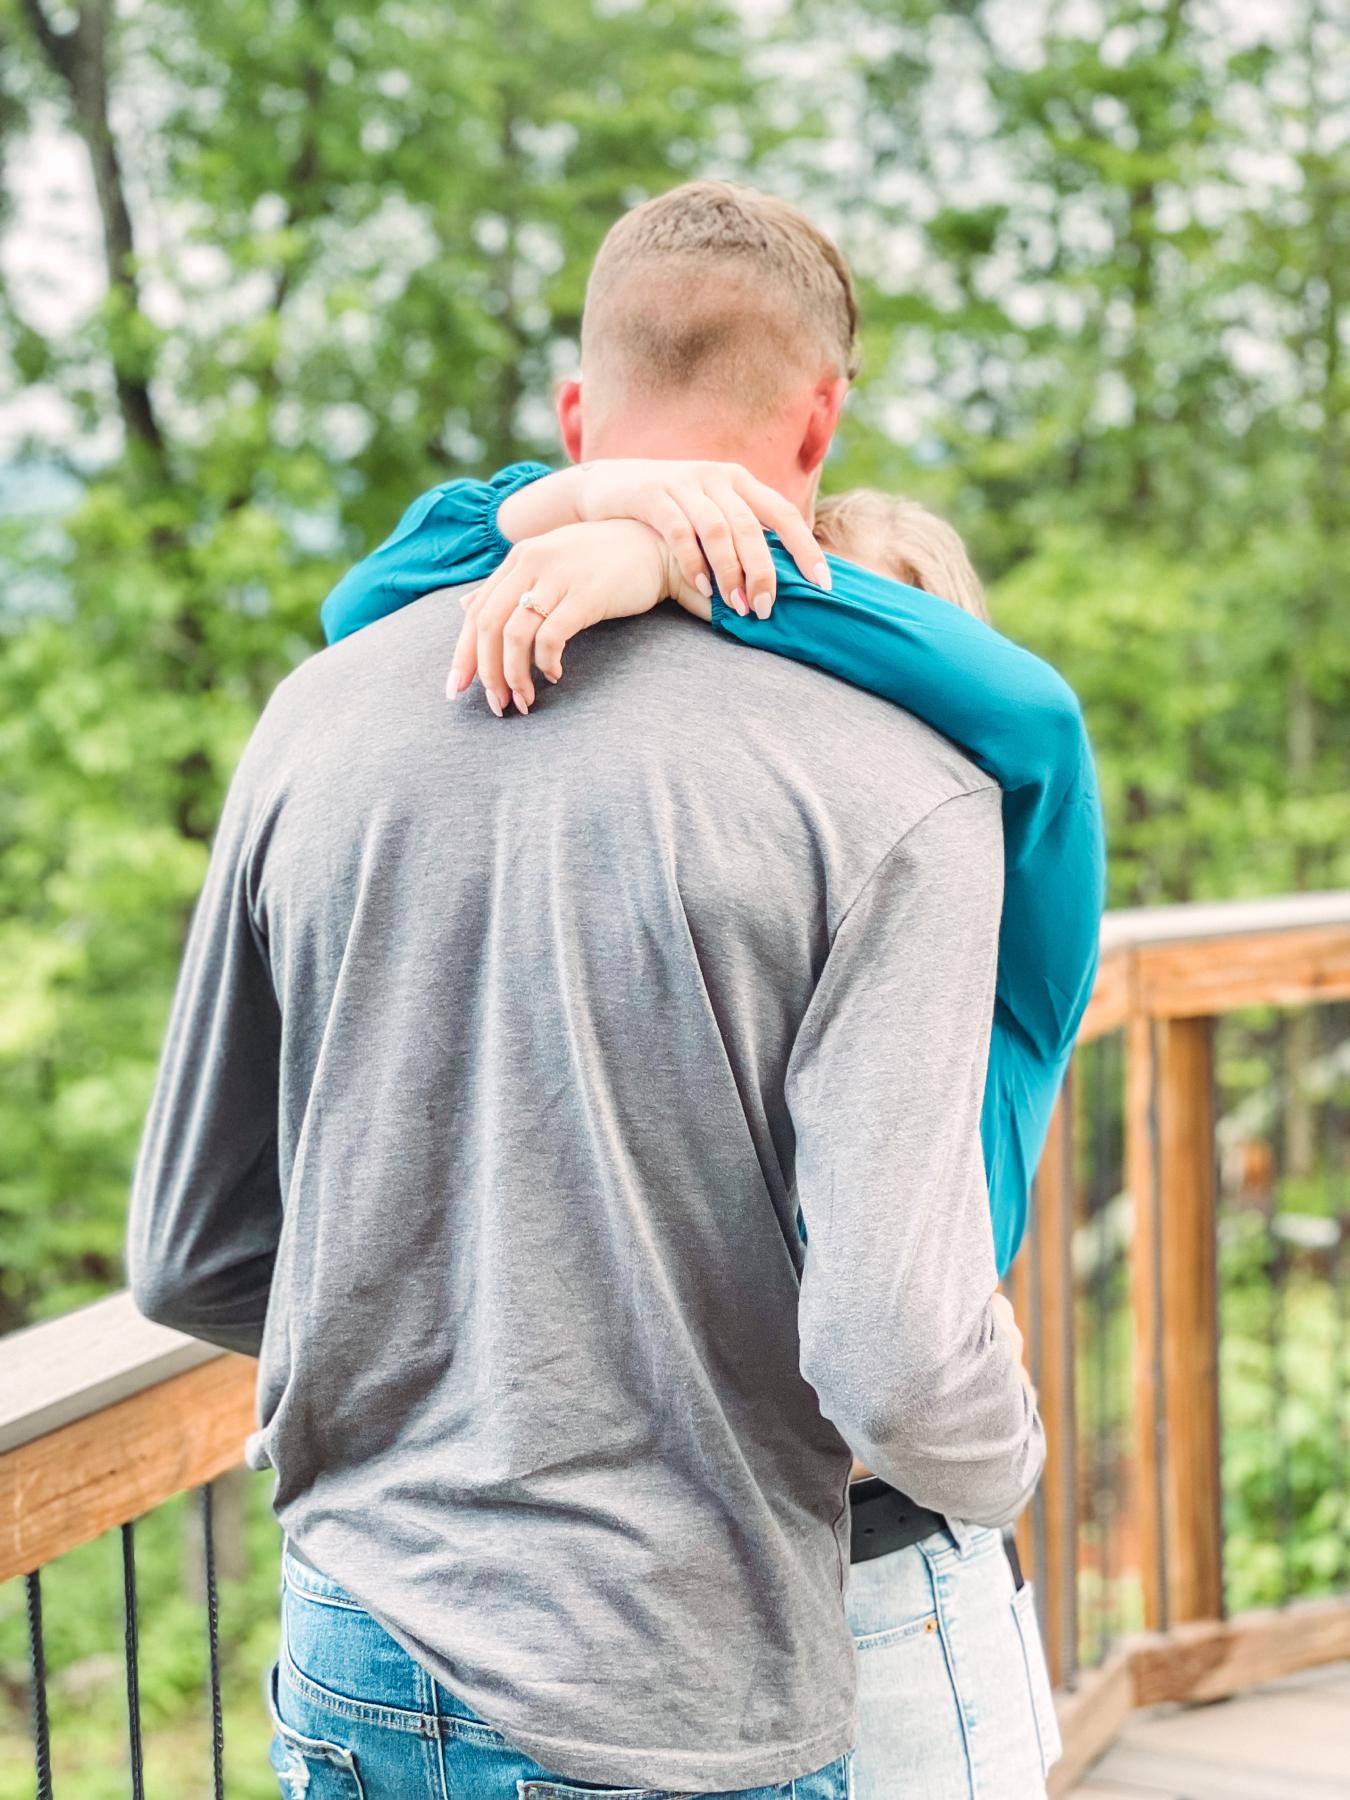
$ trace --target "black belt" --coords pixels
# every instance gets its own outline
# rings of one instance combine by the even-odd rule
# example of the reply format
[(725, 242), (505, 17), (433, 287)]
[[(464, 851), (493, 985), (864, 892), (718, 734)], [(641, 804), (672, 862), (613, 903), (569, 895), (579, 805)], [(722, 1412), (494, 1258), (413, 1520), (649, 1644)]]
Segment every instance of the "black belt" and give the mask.
[[(874, 1476), (850, 1483), (849, 1492), (852, 1518), (851, 1533), (851, 1563), (860, 1563), (906, 1548), (946, 1528), (946, 1520), (942, 1515), (920, 1505), (879, 1478)], [(1010, 1533), (1004, 1535), (1004, 1544), (1017, 1590), (1025, 1584), (1014, 1540)]]
[(860, 1563), (908, 1547), (946, 1528), (944, 1516), (920, 1505), (878, 1477), (873, 1476), (850, 1483), (849, 1492), (852, 1518), (851, 1541), (851, 1562)]

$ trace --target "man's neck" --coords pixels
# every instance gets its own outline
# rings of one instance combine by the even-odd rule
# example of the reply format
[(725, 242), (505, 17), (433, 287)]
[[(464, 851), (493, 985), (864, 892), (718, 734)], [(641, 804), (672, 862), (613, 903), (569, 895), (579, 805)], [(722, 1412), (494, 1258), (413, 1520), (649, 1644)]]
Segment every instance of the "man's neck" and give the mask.
[(620, 458), (736, 462), (796, 505), (809, 520), (813, 513), (816, 482), (802, 471), (793, 452), (796, 443), (778, 442), (771, 429), (762, 435), (732, 432), (654, 413), (652, 417), (610, 422), (605, 429), (583, 440), (583, 462)]

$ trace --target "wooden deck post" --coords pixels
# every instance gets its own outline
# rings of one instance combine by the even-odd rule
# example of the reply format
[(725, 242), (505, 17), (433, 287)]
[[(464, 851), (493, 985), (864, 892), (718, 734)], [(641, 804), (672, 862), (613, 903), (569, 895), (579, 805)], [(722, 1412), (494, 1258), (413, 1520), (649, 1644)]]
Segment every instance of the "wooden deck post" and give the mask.
[(1222, 1616), (1216, 1223), (1212, 1019), (1135, 1017), (1130, 1023), (1127, 1107), (1127, 1173), (1135, 1210), (1133, 1261), (1139, 1533), (1146, 1622), (1151, 1629)]

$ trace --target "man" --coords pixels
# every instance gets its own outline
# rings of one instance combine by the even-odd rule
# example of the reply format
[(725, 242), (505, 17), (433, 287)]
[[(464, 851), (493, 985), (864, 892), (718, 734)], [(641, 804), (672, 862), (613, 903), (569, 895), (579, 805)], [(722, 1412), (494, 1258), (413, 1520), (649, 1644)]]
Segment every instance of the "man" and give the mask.
[[(385, 1796), (571, 1795), (564, 1782), (743, 1795), (795, 1781), (800, 1800), (842, 1800), (854, 1728), (855, 1658), (843, 1610), (850, 1445), (885, 1479), (951, 1519), (1000, 1526), (1035, 1485), (1043, 1441), (1013, 1340), (990, 1309), (995, 1270), (978, 1135), (1000, 910), (1000, 792), (988, 777), (911, 716), (796, 664), (752, 656), (680, 617), (592, 632), (569, 653), (569, 697), (508, 734), (482, 708), (447, 709), (440, 695), (450, 611), (433, 599), (384, 621), (301, 668), (274, 695), (233, 783), (189, 946), (135, 1188), (128, 1255), (133, 1291), (149, 1316), (262, 1358), (253, 1466), (273, 1466), (289, 1545), (274, 1760), (289, 1789)], [(713, 455), (744, 464), (807, 512), (852, 368), (855, 313), (838, 254), (791, 208), (687, 190), (625, 234), (588, 299), (581, 387), (565, 394), (565, 428), (600, 438), (595, 455)], [(735, 779), (752, 742), (756, 781)]]

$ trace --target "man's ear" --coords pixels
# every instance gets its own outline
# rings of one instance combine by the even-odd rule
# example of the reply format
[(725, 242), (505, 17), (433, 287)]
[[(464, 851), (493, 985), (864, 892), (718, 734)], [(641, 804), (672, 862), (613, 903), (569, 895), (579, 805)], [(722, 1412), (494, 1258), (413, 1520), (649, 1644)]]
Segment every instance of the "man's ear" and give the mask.
[(805, 475), (813, 475), (821, 466), (829, 449), (849, 387), (847, 377), (821, 377), (814, 391), (811, 409), (798, 453), (799, 466)]
[(582, 461), (582, 417), (581, 400), (582, 384), (580, 378), (569, 378), (560, 382), (556, 391), (555, 403), (561, 438), (567, 455), (573, 463)]

